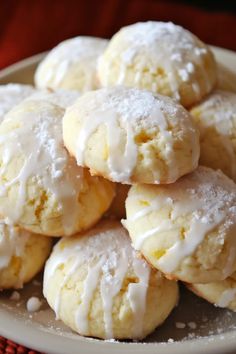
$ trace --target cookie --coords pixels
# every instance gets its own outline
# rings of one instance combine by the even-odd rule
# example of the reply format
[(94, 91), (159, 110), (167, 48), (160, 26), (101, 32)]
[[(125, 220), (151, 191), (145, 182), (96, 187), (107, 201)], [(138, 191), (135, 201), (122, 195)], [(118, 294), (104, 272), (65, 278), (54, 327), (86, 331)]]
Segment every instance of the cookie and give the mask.
[(62, 42), (49, 52), (37, 68), (35, 75), (35, 85), (39, 88), (51, 88), (55, 89), (60, 88), (76, 90), (83, 92), (98, 88), (97, 72), (96, 71), (98, 57), (102, 54), (108, 44), (107, 40), (99, 38), (82, 36), (77, 36), (79, 37), (72, 38)]
[(78, 165), (89, 168), (92, 175), (98, 175), (115, 182), (128, 184), (137, 183), (149, 183), (154, 184), (175, 182), (181, 176), (194, 170), (198, 166), (199, 150), (199, 135), (191, 116), (183, 107), (168, 97), (154, 94), (148, 91), (118, 86), (111, 88), (107, 88), (89, 92), (81, 96), (72, 106), (67, 109), (63, 119), (63, 137), (65, 145), (72, 155), (76, 157)]
[(55, 247), (45, 267), (43, 292), (49, 304), (56, 314), (57, 318), (61, 320), (72, 329), (82, 335), (108, 339), (114, 338), (119, 339), (141, 339), (150, 333), (166, 319), (178, 300), (178, 286), (176, 282), (165, 279), (161, 273), (153, 269), (142, 259), (138, 258), (132, 247), (126, 231), (119, 222), (104, 221), (91, 230), (68, 238), (61, 239)]
[(199, 101), (212, 90), (216, 83), (217, 77), (217, 72), (215, 60), (210, 48), (191, 33), (185, 29), (170, 22), (147, 21), (133, 24), (123, 28), (114, 35), (110, 41), (107, 48), (99, 59), (98, 72), (99, 79), (103, 87), (118, 85), (122, 85), (144, 89), (172, 97), (179, 101), (183, 106), (188, 107)]
[(76, 162), (68, 153), (63, 144), (62, 135), (62, 117), (64, 113), (64, 109), (47, 101), (38, 100), (26, 100), (10, 111), (0, 125), (0, 215), (7, 217), (15, 224), (23, 228), (36, 233), (54, 236), (70, 235), (91, 226), (98, 221), (109, 207), (114, 195), (114, 187), (112, 183), (101, 178), (91, 177), (88, 171), (77, 166)]
[(196, 171), (183, 177), (173, 184), (156, 186), (152, 185), (135, 185), (131, 187), (126, 200), (127, 221), (122, 221), (129, 232), (134, 248), (140, 251), (151, 265), (163, 272), (169, 279), (177, 279), (192, 283), (206, 283), (223, 280), (232, 274), (236, 269), (236, 185), (220, 171), (215, 171), (209, 168), (200, 166)]

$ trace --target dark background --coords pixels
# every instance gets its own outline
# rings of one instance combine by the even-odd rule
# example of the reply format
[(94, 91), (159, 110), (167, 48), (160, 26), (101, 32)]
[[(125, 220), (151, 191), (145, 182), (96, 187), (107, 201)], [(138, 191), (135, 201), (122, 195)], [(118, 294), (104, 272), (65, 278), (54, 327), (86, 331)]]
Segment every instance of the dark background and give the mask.
[(155, 20), (172, 21), (183, 26), (193, 32), (207, 43), (224, 47), (229, 49), (236, 50), (236, 0), (208, 1), (134, 0), (0, 0), (0, 68), (26, 57), (49, 49), (64, 39), (78, 35), (86, 35), (99, 36), (108, 38), (122, 26), (138, 21)]

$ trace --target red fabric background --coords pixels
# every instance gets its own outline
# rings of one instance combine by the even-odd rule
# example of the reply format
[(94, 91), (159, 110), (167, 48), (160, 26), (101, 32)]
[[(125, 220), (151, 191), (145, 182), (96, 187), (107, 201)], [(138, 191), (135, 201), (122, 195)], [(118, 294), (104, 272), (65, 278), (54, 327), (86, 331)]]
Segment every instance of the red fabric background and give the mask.
[(63, 39), (82, 34), (109, 37), (122, 26), (133, 22), (146, 20), (150, 19), (167, 21), (169, 20), (182, 25), (196, 34), (204, 41), (208, 43), (236, 50), (236, 14), (232, 14), (225, 12), (208, 11), (195, 7), (173, 1), (161, 0), (59, 0), (0, 0), (0, 68), (8, 65), (21, 59), (46, 50), (54, 46)]

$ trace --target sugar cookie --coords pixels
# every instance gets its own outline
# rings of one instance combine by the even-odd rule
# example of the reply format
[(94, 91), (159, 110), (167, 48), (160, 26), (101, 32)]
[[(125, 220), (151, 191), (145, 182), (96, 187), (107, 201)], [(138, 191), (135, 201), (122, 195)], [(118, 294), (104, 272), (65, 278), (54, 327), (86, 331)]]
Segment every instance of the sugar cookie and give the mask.
[(93, 175), (99, 175), (113, 181), (129, 184), (136, 183), (172, 183), (183, 175), (197, 168), (199, 155), (199, 135), (190, 115), (183, 107), (168, 97), (154, 94), (148, 91), (118, 86), (111, 88), (107, 88), (89, 92), (83, 95), (70, 107), (66, 111), (63, 121), (63, 136), (65, 145), (72, 155), (76, 157), (78, 165), (88, 167)]
[(49, 53), (39, 65), (36, 71), (35, 80), (36, 87), (41, 88), (45, 88), (49, 87), (54, 89), (59, 88), (78, 90), (82, 92), (98, 88), (98, 83), (96, 70), (98, 57), (102, 54), (108, 44), (108, 40), (92, 37), (80, 36), (78, 37), (72, 38), (62, 42), (49, 52)]
[(185, 29), (170, 22), (147, 21), (149, 22), (136, 23), (123, 28), (113, 36), (107, 48), (100, 58), (98, 68), (98, 76), (103, 87), (118, 85), (122, 85), (146, 89), (172, 97), (178, 100), (183, 106), (187, 107), (199, 101), (212, 90), (216, 83), (217, 75), (216, 65), (214, 57), (209, 47), (202, 42), (195, 36)]
[(26, 100), (17, 106), (8, 113), (0, 126), (0, 215), (7, 217), (16, 224), (27, 230), (38, 233), (55, 236), (70, 235), (93, 225), (109, 207), (114, 195), (114, 187), (110, 182), (100, 178), (91, 177), (88, 171), (78, 167), (75, 160), (70, 157), (63, 144), (61, 120), (65, 109), (46, 101), (35, 100)]
[(176, 282), (165, 279), (161, 273), (153, 269), (142, 259), (138, 258), (130, 243), (126, 230), (118, 222), (105, 221), (85, 233), (62, 239), (56, 245), (45, 267), (43, 292), (49, 304), (55, 312), (58, 318), (81, 335), (108, 339), (112, 338), (121, 339), (129, 338), (134, 339), (141, 339), (150, 333), (166, 319), (178, 300), (178, 286)]
[(141, 251), (147, 260), (155, 267), (163, 272), (171, 279), (178, 279), (192, 283), (207, 283), (225, 279), (236, 270), (236, 185), (220, 171), (215, 171), (206, 167), (200, 167), (192, 173), (183, 177), (173, 184), (156, 186), (152, 185), (137, 185), (131, 187), (126, 202), (127, 219), (124, 223), (130, 234), (134, 248)]

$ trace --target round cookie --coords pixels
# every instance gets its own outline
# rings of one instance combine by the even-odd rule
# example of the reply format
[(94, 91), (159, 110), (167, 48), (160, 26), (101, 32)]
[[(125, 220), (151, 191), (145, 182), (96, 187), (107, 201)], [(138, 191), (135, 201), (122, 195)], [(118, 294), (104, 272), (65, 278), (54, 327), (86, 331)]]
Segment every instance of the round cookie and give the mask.
[(199, 101), (212, 90), (216, 83), (217, 75), (216, 65), (214, 57), (209, 47), (202, 42), (190, 32), (181, 27), (169, 22), (148, 21), (133, 24), (123, 28), (112, 37), (107, 48), (99, 60), (98, 69), (98, 74), (102, 87), (121, 85), (146, 89), (172, 97), (179, 101), (183, 106), (187, 107)]
[(35, 100), (26, 100), (9, 112), (0, 126), (0, 214), (8, 218), (21, 227), (30, 231), (42, 234), (54, 236), (70, 235), (87, 228), (97, 222), (109, 207), (114, 195), (114, 187), (112, 183), (101, 178), (91, 177), (88, 171), (78, 167), (75, 160), (69, 155), (63, 144), (62, 135), (62, 117), (65, 109), (46, 101)]
[(228, 176), (236, 182), (236, 94), (230, 92), (217, 90), (212, 93), (203, 101), (192, 109), (191, 113), (200, 132), (200, 144), (201, 148), (200, 159), (200, 164), (215, 169), (220, 169)]
[(49, 52), (49, 53), (39, 65), (35, 74), (35, 83), (37, 88), (45, 88), (49, 87), (54, 89), (59, 88), (78, 90), (82, 92), (98, 88), (98, 83), (96, 70), (98, 57), (102, 54), (108, 44), (107, 40), (99, 38), (82, 36), (79, 36), (62, 42)]
[(23, 100), (35, 92), (35, 90), (32, 86), (28, 85), (16, 84), (8, 84), (4, 85), (0, 85), (0, 123), (3, 119), (5, 114), (18, 104)]
[(52, 242), (50, 238), (31, 233), (14, 226), (5, 224), (2, 219), (0, 222), (0, 289), (19, 288), (23, 287), (23, 284), (31, 280), (42, 268), (51, 250)]
[(107, 212), (107, 216), (111, 218), (114, 218), (120, 220), (126, 216), (125, 203), (125, 201), (127, 197), (130, 186), (128, 185), (117, 183), (116, 186), (116, 193), (114, 198), (108, 211)]
[(216, 306), (224, 308), (228, 308), (231, 310), (236, 311), (236, 273), (233, 273), (232, 275), (224, 280), (217, 282), (205, 284), (187, 284), (188, 289), (195, 293), (197, 295), (212, 303)]
[(105, 221), (85, 233), (62, 239), (56, 245), (45, 267), (43, 292), (49, 304), (55, 312), (57, 317), (75, 331), (82, 335), (108, 339), (112, 338), (121, 339), (142, 339), (150, 333), (165, 320), (178, 301), (178, 286), (176, 282), (167, 280), (161, 273), (151, 268), (145, 260), (138, 258), (130, 243), (130, 240), (126, 231), (119, 222)]
[(127, 221), (122, 221), (129, 232), (134, 248), (141, 251), (149, 263), (164, 273), (169, 279), (177, 279), (192, 283), (207, 283), (225, 279), (236, 270), (236, 185), (220, 171), (215, 171), (209, 168), (201, 166), (192, 173), (183, 177), (173, 184), (156, 186), (152, 185), (140, 185), (132, 186), (126, 200)]
[(65, 145), (72, 155), (76, 157), (78, 165), (88, 167), (92, 175), (100, 175), (112, 181), (126, 184), (139, 183), (149, 183), (154, 184), (175, 182), (181, 176), (194, 170), (198, 166), (199, 150), (199, 135), (190, 115), (183, 107), (168, 97), (154, 94), (148, 91), (118, 86), (110, 88), (106, 88), (86, 93), (79, 98), (72, 106), (67, 109), (63, 119), (63, 137)]
[(56, 105), (57, 105), (63, 108), (66, 108), (73, 104), (80, 95), (79, 91), (71, 90), (59, 89), (55, 90), (51, 89), (43, 89), (41, 90), (37, 90), (35, 93), (28, 97), (29, 100), (44, 100)]

